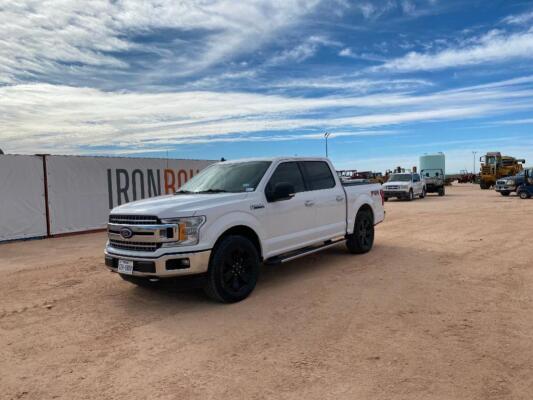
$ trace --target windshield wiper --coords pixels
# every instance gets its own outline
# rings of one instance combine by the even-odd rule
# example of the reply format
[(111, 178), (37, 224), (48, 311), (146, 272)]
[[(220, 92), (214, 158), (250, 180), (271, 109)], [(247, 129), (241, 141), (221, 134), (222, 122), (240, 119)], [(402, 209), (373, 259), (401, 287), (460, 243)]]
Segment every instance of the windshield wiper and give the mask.
[(223, 189), (208, 189), (206, 190), (205, 190), (194, 192), (195, 193), (226, 193), (227, 191)]
[(188, 190), (179, 190), (174, 193), (175, 194), (187, 194), (196, 193)]

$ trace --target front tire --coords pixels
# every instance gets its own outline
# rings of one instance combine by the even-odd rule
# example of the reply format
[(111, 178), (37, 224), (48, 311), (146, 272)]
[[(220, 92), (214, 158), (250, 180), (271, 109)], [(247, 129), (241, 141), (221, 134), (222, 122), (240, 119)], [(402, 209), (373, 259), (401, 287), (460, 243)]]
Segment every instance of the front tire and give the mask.
[(413, 190), (411, 189), (409, 192), (408, 197), (408, 201), (413, 201), (415, 197), (414, 194)]
[(419, 196), (420, 200), (421, 199), (425, 198), (426, 194), (426, 189), (424, 188)]
[(204, 290), (207, 295), (214, 300), (224, 303), (232, 303), (240, 301), (248, 297), (255, 287), (259, 276), (260, 261), (258, 251), (252, 242), (245, 237), (237, 235), (231, 235), (223, 238), (216, 246), (211, 257), (208, 270), (207, 282)]
[(509, 196), (510, 194), (511, 193), (507, 191), (503, 191), (499, 193), (503, 196)]
[(529, 194), (527, 192), (523, 191), (519, 194), (520, 199), (527, 199), (529, 198)]
[(372, 249), (374, 240), (374, 220), (371, 212), (367, 210), (360, 210), (357, 215), (354, 226), (354, 232), (347, 237), (346, 245), (349, 251), (353, 254), (361, 254), (366, 253)]

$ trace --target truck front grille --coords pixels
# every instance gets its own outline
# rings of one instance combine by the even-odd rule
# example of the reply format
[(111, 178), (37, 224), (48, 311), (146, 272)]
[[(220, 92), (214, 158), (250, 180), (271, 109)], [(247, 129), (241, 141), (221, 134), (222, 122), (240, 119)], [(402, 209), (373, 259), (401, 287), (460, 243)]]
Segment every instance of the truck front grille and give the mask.
[(131, 251), (154, 252), (161, 246), (161, 243), (151, 242), (137, 242), (125, 241), (110, 239), (109, 242), (111, 247), (118, 249)]
[(150, 225), (159, 223), (159, 219), (155, 216), (133, 215), (109, 215), (109, 223), (115, 224), (130, 225)]

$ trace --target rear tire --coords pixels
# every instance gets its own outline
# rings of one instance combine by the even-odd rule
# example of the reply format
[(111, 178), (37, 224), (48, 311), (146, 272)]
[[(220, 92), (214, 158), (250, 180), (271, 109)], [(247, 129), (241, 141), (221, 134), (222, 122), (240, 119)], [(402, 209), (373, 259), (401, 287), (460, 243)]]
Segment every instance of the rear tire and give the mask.
[(354, 232), (347, 237), (346, 245), (349, 251), (353, 254), (361, 254), (366, 253), (372, 249), (374, 240), (374, 222), (372, 213), (367, 210), (360, 210), (357, 215), (354, 226)]
[(490, 189), (490, 185), (487, 183), (483, 181), (481, 181), (480, 183), (480, 187), (483, 191), (484, 190)]
[(224, 303), (232, 303), (240, 301), (248, 297), (255, 287), (258, 279), (260, 266), (260, 259), (257, 249), (251, 241), (245, 237), (237, 235), (230, 235), (223, 238), (216, 246), (211, 257), (209, 264), (207, 280), (204, 290), (207, 295), (214, 300)]

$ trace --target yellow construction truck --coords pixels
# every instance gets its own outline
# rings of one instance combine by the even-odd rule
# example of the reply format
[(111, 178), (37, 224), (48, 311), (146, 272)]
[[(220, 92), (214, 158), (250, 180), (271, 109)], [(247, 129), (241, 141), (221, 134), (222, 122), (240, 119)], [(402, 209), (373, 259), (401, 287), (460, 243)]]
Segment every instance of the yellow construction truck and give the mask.
[(481, 165), (480, 172), (480, 189), (489, 189), (496, 184), (496, 181), (500, 178), (509, 176), (513, 176), (523, 169), (523, 163), (525, 163), (525, 159), (518, 159), (508, 156), (502, 156), (500, 152), (489, 152), (480, 158)]

